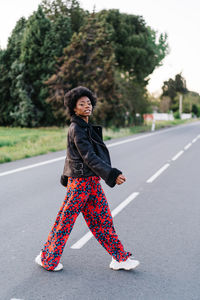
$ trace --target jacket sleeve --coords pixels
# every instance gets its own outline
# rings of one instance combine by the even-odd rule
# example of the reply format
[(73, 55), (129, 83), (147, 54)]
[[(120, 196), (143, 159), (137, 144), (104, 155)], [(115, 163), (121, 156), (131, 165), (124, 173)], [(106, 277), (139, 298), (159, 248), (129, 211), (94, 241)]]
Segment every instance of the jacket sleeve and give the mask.
[(88, 138), (87, 132), (83, 129), (80, 132), (80, 127), (77, 131), (75, 126), (74, 129), (73, 135), (74, 139), (74, 142), (77, 149), (85, 164), (87, 164), (90, 169), (98, 176), (105, 180), (105, 181), (110, 187), (114, 187), (116, 183), (116, 180), (119, 174), (123, 174), (122, 173), (119, 169), (113, 168), (108, 164), (102, 160), (99, 156), (97, 156), (94, 150), (93, 146), (90, 142)]

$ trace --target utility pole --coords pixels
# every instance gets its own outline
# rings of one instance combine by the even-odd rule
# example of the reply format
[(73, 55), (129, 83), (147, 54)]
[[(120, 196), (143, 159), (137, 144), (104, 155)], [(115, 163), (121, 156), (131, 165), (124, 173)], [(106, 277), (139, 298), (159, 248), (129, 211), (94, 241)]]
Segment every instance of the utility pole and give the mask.
[(180, 117), (182, 120), (182, 107), (183, 95), (181, 94), (179, 94), (179, 111)]
[(155, 121), (155, 113), (158, 111), (154, 110), (153, 113), (153, 119), (152, 124), (151, 131), (155, 131), (155, 124), (156, 126)]

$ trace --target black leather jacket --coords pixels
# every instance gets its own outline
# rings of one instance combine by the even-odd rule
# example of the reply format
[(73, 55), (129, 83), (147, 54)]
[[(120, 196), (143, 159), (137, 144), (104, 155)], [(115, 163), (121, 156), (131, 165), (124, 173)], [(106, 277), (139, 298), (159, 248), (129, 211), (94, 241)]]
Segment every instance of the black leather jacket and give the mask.
[(106, 146), (103, 141), (102, 136), (102, 127), (92, 125), (86, 122), (79, 116), (73, 115), (71, 119), (71, 123), (68, 131), (67, 142), (67, 153), (63, 173), (61, 177), (61, 183), (65, 186), (67, 186), (67, 177), (79, 177), (100, 176), (110, 187), (114, 187), (116, 183), (116, 179), (118, 175), (122, 173), (120, 170), (111, 167), (111, 162), (109, 152)]

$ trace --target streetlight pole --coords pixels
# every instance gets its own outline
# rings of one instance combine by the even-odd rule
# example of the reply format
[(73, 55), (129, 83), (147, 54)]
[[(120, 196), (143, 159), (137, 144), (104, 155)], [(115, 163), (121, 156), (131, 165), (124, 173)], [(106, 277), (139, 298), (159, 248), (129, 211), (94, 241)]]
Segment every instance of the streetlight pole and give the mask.
[(182, 120), (182, 107), (183, 95), (181, 94), (179, 94), (179, 111), (180, 117)]

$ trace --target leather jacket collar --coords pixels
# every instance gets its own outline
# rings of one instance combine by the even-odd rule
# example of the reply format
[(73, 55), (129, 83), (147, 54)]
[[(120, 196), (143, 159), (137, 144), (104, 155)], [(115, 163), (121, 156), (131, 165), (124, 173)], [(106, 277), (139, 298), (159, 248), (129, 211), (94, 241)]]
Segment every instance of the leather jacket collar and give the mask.
[(71, 122), (74, 122), (78, 124), (79, 126), (84, 127), (89, 127), (90, 125), (90, 123), (88, 123), (85, 121), (80, 117), (76, 115), (73, 115), (71, 118)]
[(95, 142), (101, 143), (104, 147), (102, 132), (102, 127), (97, 125), (93, 125), (92, 123), (88, 122), (88, 123), (85, 121), (80, 117), (76, 115), (73, 115), (71, 118), (71, 122), (73, 122), (77, 123), (80, 127), (87, 128), (89, 136)]

